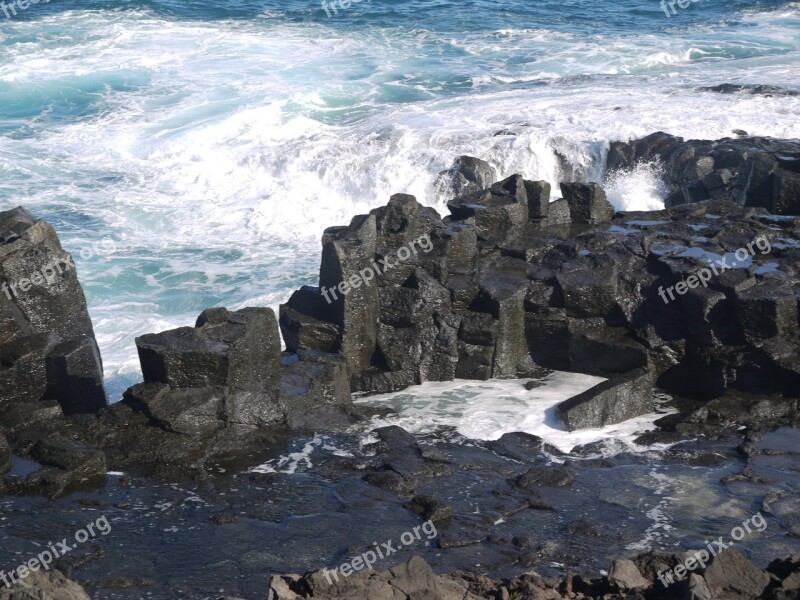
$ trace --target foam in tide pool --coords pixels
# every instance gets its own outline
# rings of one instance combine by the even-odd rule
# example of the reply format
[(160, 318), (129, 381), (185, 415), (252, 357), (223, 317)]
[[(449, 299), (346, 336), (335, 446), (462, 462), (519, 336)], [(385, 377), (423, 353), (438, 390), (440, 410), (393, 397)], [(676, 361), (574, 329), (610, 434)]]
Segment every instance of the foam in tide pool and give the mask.
[(358, 404), (391, 409), (396, 412), (386, 417), (376, 417), (369, 424), (369, 429), (390, 425), (396, 425), (415, 434), (433, 433), (448, 427), (454, 427), (459, 434), (471, 439), (496, 440), (506, 433), (523, 432), (538, 436), (548, 443), (567, 453), (577, 446), (594, 442), (616, 440), (618, 450), (648, 450), (633, 443), (640, 433), (655, 429), (654, 421), (664, 416), (664, 412), (650, 414), (599, 429), (586, 429), (573, 432), (567, 431), (555, 415), (557, 405), (567, 399), (583, 392), (605, 380), (595, 376), (555, 371), (540, 381), (543, 385), (527, 391), (524, 386), (527, 380), (454, 381), (438, 383), (430, 382), (398, 392), (371, 396), (358, 400)]

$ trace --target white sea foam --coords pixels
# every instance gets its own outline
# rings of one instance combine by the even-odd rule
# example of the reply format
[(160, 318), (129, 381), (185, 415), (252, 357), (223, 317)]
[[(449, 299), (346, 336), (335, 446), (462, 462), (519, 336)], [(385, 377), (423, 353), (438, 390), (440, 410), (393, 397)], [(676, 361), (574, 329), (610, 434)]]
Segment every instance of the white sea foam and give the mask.
[(607, 427), (569, 432), (557, 419), (555, 412), (559, 403), (590, 388), (605, 380), (594, 376), (554, 371), (543, 380), (543, 386), (528, 390), (523, 386), (527, 380), (494, 380), (483, 382), (458, 380), (454, 382), (437, 383), (431, 382), (394, 393), (371, 396), (357, 402), (371, 406), (392, 408), (396, 413), (386, 417), (374, 418), (369, 425), (370, 429), (387, 425), (396, 425), (416, 434), (432, 433), (446, 427), (453, 427), (462, 435), (471, 439), (496, 440), (506, 433), (523, 432), (535, 435), (564, 452), (569, 452), (576, 446), (601, 441), (617, 440), (620, 444), (608, 446), (611, 453), (622, 451), (646, 451), (650, 448), (635, 445), (634, 441), (641, 433), (655, 429), (654, 421), (664, 416), (665, 412), (649, 414)]
[[(190, 324), (208, 306), (278, 305), (299, 285), (316, 282), (321, 231), (386, 202), (391, 193), (406, 192), (445, 213), (444, 199), (434, 196), (433, 180), (460, 153), (486, 158), (502, 176), (518, 173), (557, 185), (563, 178), (601, 181), (609, 140), (639, 137), (661, 129), (688, 138), (721, 138), (737, 127), (757, 136), (800, 137), (800, 97), (701, 93), (695, 88), (732, 80), (799, 87), (796, 3), (777, 13), (742, 12), (750, 37), (742, 41), (710, 23), (675, 30), (666, 49), (663, 36), (648, 35), (585, 37), (542, 29), (505, 29), (442, 41), (437, 34), (376, 28), (347, 33), (319, 24), (288, 24), (267, 19), (208, 21), (166, 20), (146, 10), (56, 12), (12, 25), (27, 42), (7, 45), (0, 73), (2, 105), (21, 113), (34, 134), (0, 138), (0, 190), (16, 204), (54, 221), (65, 247), (73, 253), (87, 293), (114, 401), (139, 376), (134, 337), (144, 332)], [(641, 169), (611, 181), (610, 195), (617, 208), (644, 210), (659, 207), (663, 193), (652, 171)], [(118, 243), (115, 255), (84, 262), (77, 254), (85, 243), (108, 236)], [(525, 48), (538, 59), (524, 69), (511, 69), (504, 59), (511, 48)], [(443, 64), (435, 52), (420, 59), (419, 44), (444, 44), (458, 51)], [(467, 93), (439, 95), (445, 81), (455, 78), (473, 84)], [(87, 111), (88, 117), (63, 116), (38, 125), (41, 115)], [(500, 129), (511, 129), (518, 135), (494, 136)], [(68, 31), (70, 36), (39, 35)]]

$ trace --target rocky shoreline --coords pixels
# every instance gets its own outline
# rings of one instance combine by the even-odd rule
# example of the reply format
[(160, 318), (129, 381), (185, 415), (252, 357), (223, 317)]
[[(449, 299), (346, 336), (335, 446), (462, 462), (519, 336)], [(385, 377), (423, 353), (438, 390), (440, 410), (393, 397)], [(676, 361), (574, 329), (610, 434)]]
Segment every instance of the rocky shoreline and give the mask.
[[(152, 476), (204, 479), (221, 463), (240, 464), (302, 432), (336, 432), (369, 419), (375, 412), (353, 402), (353, 394), (397, 391), (423, 382), (543, 377), (550, 369), (604, 377), (605, 381), (562, 403), (556, 411), (567, 430), (601, 427), (654, 411), (654, 393), (670, 393), (675, 408), (641, 441), (671, 443), (694, 438), (716, 440), (797, 426), (800, 383), (800, 186), (800, 143), (758, 138), (689, 142), (661, 133), (634, 142), (611, 144), (608, 169), (629, 169), (642, 161), (661, 160), (671, 193), (664, 211), (616, 213), (597, 183), (563, 182), (560, 199), (550, 203), (551, 186), (515, 175), (498, 182), (490, 165), (474, 157), (460, 157), (437, 184), (451, 195), (446, 218), (403, 193), (392, 196), (387, 205), (324, 232), (319, 285), (298, 289), (276, 315), (269, 308), (207, 309), (194, 325), (136, 339), (145, 382), (127, 389), (121, 402), (108, 405), (102, 386), (102, 363), (76, 272), (51, 226), (20, 208), (0, 214), (0, 256), (4, 286), (0, 298), (0, 473), (0, 495), (56, 498), (105, 485), (108, 471), (137, 470)], [(618, 564), (607, 578), (593, 582), (577, 577), (555, 582), (523, 578), (494, 583), (475, 575), (462, 575), (459, 591), (444, 583), (439, 597), (484, 598), (659, 597), (648, 557)], [(455, 471), (463, 465), (398, 428), (378, 429), (377, 459), (357, 475), (367, 486), (426, 505), (424, 488), (464, 476)], [(514, 473), (513, 492), (497, 490), (499, 516), (551, 508), (540, 490), (570, 486), (574, 475), (541, 459), (562, 454), (530, 436), (503, 437), (486, 450), (531, 462), (525, 474)], [(391, 580), (433, 581), (426, 563), (411, 561), (398, 573), (355, 584), (360, 591), (323, 592), (333, 597), (358, 598), (377, 585), (387, 597), (405, 585)], [(769, 580), (757, 594), (743, 583), (738, 598), (791, 598), (796, 591), (783, 585), (798, 567), (770, 576), (736, 556), (721, 571), (757, 569), (750, 579)], [(317, 597), (313, 577), (274, 579), (271, 598)], [(703, 582), (687, 577), (681, 597), (713, 597), (714, 563)], [(450, 538), (453, 548), (487, 539), (484, 524)], [(733, 480), (758, 482), (757, 468), (748, 464)], [(624, 571), (629, 582), (643, 576), (649, 582), (627, 588), (613, 578)], [(24, 474), (14, 471), (12, 458), (32, 464)]]

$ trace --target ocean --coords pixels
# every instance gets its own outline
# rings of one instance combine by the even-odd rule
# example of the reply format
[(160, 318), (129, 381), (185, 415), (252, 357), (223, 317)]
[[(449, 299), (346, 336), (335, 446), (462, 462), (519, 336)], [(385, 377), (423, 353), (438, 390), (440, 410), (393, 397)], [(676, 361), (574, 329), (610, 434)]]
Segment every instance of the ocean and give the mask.
[[(740, 128), (751, 135), (800, 138), (800, 96), (713, 93), (699, 88), (725, 83), (767, 84), (800, 91), (800, 2), (698, 1), (667, 15), (657, 0), (540, 1), (366, 0), (326, 11), (319, 1), (153, 1), (43, 0), (0, 16), (0, 210), (22, 205), (52, 224), (75, 259), (103, 356), (108, 397), (117, 402), (125, 388), (141, 380), (134, 337), (192, 323), (206, 307), (279, 306), (297, 286), (317, 283), (321, 230), (386, 203), (391, 193), (406, 192), (446, 214), (444, 199), (436, 196), (434, 178), (461, 153), (488, 159), (502, 176), (516, 173), (553, 183), (578, 177), (602, 182), (608, 142), (663, 131), (689, 138), (721, 138)], [(646, 166), (605, 182), (611, 201), (622, 210), (659, 208), (664, 196), (656, 168)]]

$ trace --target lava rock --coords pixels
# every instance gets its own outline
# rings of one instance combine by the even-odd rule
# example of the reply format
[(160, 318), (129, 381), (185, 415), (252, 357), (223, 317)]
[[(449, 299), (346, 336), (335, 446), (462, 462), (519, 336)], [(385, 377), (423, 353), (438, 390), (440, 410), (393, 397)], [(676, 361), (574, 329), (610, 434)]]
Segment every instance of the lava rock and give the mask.
[(246, 308), (235, 312), (212, 313), (213, 317), (207, 312), (200, 315), (196, 328), (185, 327), (157, 334), (147, 334), (136, 339), (145, 383), (166, 383), (174, 388), (196, 388), (222, 386), (232, 390), (263, 391), (275, 385), (280, 375), (280, 340), (274, 312), (267, 308)]
[(0, 476), (4, 474), (9, 470), (11, 466), (12, 452), (9, 444), (5, 436), (0, 432)]
[(444, 520), (452, 517), (453, 512), (451, 507), (442, 501), (438, 497), (429, 495), (417, 495), (406, 505), (408, 509), (417, 514), (427, 521), (436, 522)]
[(619, 377), (601, 383), (586, 391), (559, 404), (556, 410), (559, 417), (570, 431), (585, 428), (597, 428), (627, 420), (653, 411), (651, 375), (644, 369), (638, 369)]
[(437, 187), (449, 195), (457, 196), (472, 192), (483, 190), (488, 188), (496, 182), (496, 174), (494, 168), (485, 161), (478, 158), (464, 155), (456, 158), (450, 169), (440, 172), (437, 181)]
[(5, 586), (0, 587), (0, 600), (24, 600), (36, 598), (59, 600), (91, 600), (83, 588), (77, 583), (67, 578), (62, 572), (57, 570), (41, 571), (32, 571), (28, 570), (25, 578), (18, 581), (9, 587)]
[(569, 487), (574, 480), (574, 475), (566, 469), (558, 467), (537, 466), (530, 469), (525, 473), (517, 477), (514, 484), (523, 489), (530, 491), (537, 491), (539, 487)]
[(608, 201), (603, 189), (596, 183), (566, 183), (561, 183), (561, 192), (569, 206), (572, 223), (595, 225), (610, 222), (615, 212), (614, 208)]
[(379, 300), (377, 283), (375, 279), (374, 263), (377, 249), (377, 239), (376, 219), (374, 215), (355, 216), (348, 228), (333, 235), (326, 229), (320, 269), (320, 286), (323, 296), (331, 298), (331, 321), (341, 329), (340, 351), (347, 359), (350, 373), (358, 373), (370, 366), (372, 356), (375, 350), (377, 338), (377, 320), (379, 312)]
[(47, 222), (38, 220), (25, 209), (20, 207), (0, 213), (0, 280), (2, 284), (0, 295), (0, 354), (4, 359), (0, 368), (0, 413), (18, 401), (35, 402), (46, 397), (57, 400), (67, 413), (85, 412), (94, 413), (106, 404), (101, 362), (83, 291), (80, 286), (71, 256), (62, 249), (57, 234)]
[(775, 282), (764, 281), (739, 293), (737, 299), (737, 308), (745, 336), (751, 341), (761, 340), (784, 334), (788, 334), (796, 331), (798, 327), (798, 320), (797, 297), (783, 285)]
[(545, 181), (531, 181), (525, 180), (524, 185), (525, 185), (528, 208), (528, 215), (529, 219), (542, 219), (548, 217), (548, 210), (550, 205), (551, 185)]

